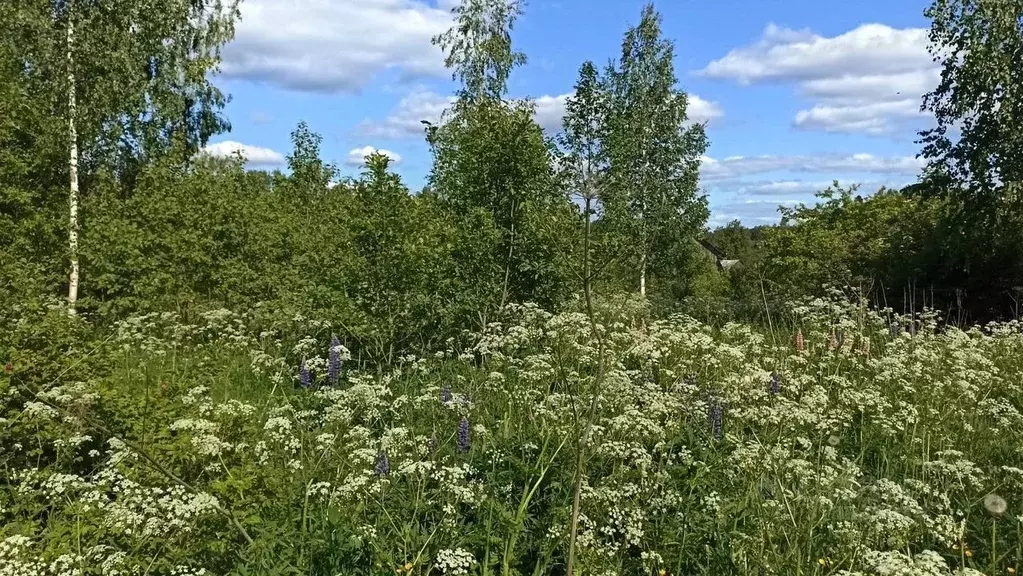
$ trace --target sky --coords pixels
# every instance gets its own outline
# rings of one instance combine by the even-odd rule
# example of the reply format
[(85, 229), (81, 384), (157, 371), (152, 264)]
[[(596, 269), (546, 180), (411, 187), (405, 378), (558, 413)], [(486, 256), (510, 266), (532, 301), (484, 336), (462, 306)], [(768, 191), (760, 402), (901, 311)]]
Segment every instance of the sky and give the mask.
[[(689, 118), (706, 124), (710, 144), (701, 167), (701, 188), (710, 201), (712, 228), (737, 218), (749, 226), (779, 221), (778, 206), (814, 202), (814, 193), (837, 180), (844, 186), (859, 183), (861, 194), (913, 182), (922, 167), (916, 133), (934, 122), (920, 107), (921, 96), (938, 84), (939, 70), (927, 50), (926, 0), (662, 0), (654, 4), (662, 16), (662, 35), (674, 43), (678, 87), (689, 94)], [(214, 139), (206, 150), (220, 156), (241, 151), (252, 168), (284, 168), (291, 132), (302, 120), (323, 137), (322, 156), (351, 175), (358, 174), (366, 154), (376, 149), (392, 157), (393, 168), (413, 191), (423, 186), (432, 163), (420, 120), (437, 121), (456, 88), (439, 49), (429, 40), (450, 27), (452, 0), (243, 0), (235, 40), (224, 47), (221, 69), (213, 82), (232, 97), (225, 111), (233, 130)], [(513, 31), (513, 47), (527, 55), (528, 63), (512, 72), (509, 97), (535, 99), (537, 120), (551, 135), (557, 131), (581, 63), (591, 60), (601, 67), (619, 56), (622, 34), (639, 19), (645, 0), (530, 0)]]

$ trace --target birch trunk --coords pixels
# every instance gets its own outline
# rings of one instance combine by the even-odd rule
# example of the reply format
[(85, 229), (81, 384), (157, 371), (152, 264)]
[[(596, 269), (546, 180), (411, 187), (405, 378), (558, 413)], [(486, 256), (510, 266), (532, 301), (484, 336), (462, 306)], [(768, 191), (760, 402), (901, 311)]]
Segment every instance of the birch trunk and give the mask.
[(70, 269), (68, 295), (68, 309), (70, 314), (75, 315), (78, 292), (79, 274), (78, 245), (78, 202), (79, 198), (77, 134), (75, 121), (77, 110), (73, 52), (74, 42), (74, 27), (70, 5), (68, 11), (67, 36), (68, 93), (68, 133), (70, 146), (69, 157), (69, 239)]
[(640, 262), (640, 272), (639, 285), (640, 295), (645, 298), (646, 294), (646, 256), (645, 252), (641, 255)]

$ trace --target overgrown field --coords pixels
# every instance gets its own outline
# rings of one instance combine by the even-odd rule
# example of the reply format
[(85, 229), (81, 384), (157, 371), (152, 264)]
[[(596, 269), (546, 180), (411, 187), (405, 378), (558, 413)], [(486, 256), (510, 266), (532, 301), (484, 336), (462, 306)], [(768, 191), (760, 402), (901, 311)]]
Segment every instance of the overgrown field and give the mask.
[[(50, 319), (34, 346), (13, 350), (0, 386), (0, 575), (112, 574), (536, 574), (564, 574), (572, 531), (573, 485), (582, 471), (576, 574), (876, 574), (881, 575), (1014, 574), (1023, 553), (1023, 334), (1018, 323), (938, 331), (934, 317), (897, 318), (836, 299), (808, 302), (792, 310), (801, 338), (732, 324), (717, 330), (681, 316), (652, 322), (638, 301), (605, 301), (598, 307), (595, 327), (583, 313), (548, 314), (534, 307), (513, 307), (485, 330), (424, 357), (406, 357), (391, 367), (375, 368), (352, 359), (327, 323), (298, 317), (271, 325), (256, 321), (258, 310), (241, 315), (215, 311), (187, 324), (172, 315), (151, 315), (122, 323), (114, 334), (57, 350), (47, 349), (48, 338), (73, 339), (80, 328)], [(34, 327), (24, 323), (12, 328), (25, 344)]]

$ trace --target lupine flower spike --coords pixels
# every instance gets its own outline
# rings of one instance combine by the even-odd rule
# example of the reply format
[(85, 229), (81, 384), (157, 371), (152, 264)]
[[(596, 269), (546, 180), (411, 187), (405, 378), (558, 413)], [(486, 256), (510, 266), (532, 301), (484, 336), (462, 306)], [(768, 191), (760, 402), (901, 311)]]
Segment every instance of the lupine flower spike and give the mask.
[(795, 337), (795, 347), (797, 352), (803, 352), (805, 349), (805, 340), (801, 329), (799, 329)]
[(711, 393), (708, 409), (708, 421), (710, 425), (713, 438), (719, 441), (723, 436), (723, 411), (720, 398), (715, 393)]
[(769, 390), (772, 395), (776, 395), (780, 394), (781, 390), (781, 376), (776, 372), (772, 374), (769, 387)]
[(374, 468), (374, 472), (379, 476), (386, 476), (390, 474), (390, 465), (386, 453), (383, 451), (379, 451), (377, 455)]
[(327, 378), (329, 385), (336, 385), (339, 379), (341, 368), (341, 345), (339, 340), (336, 335), (332, 336), (328, 359)]
[(302, 387), (307, 388), (311, 387), (312, 380), (310, 372), (307, 365), (306, 361), (303, 359), (300, 365), (299, 376), (299, 381)]
[(441, 388), (440, 394), (440, 401), (445, 404), (452, 401), (453, 398), (450, 386), (446, 385)]
[(458, 449), (462, 452), (467, 452), (470, 448), (470, 426), (467, 417), (463, 417), (459, 423), (457, 434), (457, 443)]

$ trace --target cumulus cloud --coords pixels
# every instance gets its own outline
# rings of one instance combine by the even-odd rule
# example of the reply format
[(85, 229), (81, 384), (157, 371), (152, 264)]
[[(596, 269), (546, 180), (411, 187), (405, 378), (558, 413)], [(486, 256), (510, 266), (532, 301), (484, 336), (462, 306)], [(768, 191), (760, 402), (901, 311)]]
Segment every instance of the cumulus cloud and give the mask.
[(722, 226), (733, 220), (738, 220), (749, 226), (777, 223), (780, 219), (778, 211), (779, 206), (792, 207), (804, 201), (791, 199), (748, 199), (744, 200), (735, 200), (711, 207), (711, 215), (707, 224), (712, 228)]
[(240, 153), (250, 166), (271, 167), (282, 166), (285, 162), (285, 157), (280, 153), (268, 148), (245, 144), (234, 141), (224, 141), (210, 144), (203, 148), (202, 152), (211, 156), (224, 158), (231, 157)]
[(717, 103), (706, 100), (691, 93), (688, 97), (688, 117), (691, 122), (700, 123), (706, 122), (710, 123), (724, 115), (722, 107)]
[(731, 181), (746, 176), (774, 172), (825, 173), (825, 174), (860, 173), (895, 175), (910, 177), (918, 174), (925, 164), (924, 160), (911, 156), (878, 156), (866, 153), (859, 153), (848, 155), (784, 155), (738, 156), (727, 157), (719, 160), (708, 156), (703, 156), (700, 171), (702, 180), (709, 182)]
[[(417, 90), (401, 99), (397, 105), (386, 118), (379, 120), (366, 119), (356, 127), (356, 133), (363, 136), (392, 139), (412, 138), (423, 137), (423, 119), (437, 125), (440, 121), (442, 113), (454, 103), (456, 97), (440, 95), (426, 90)], [(568, 99), (572, 97), (572, 92), (554, 96), (544, 95), (533, 99), (535, 121), (549, 134), (554, 134), (560, 131)], [(689, 95), (689, 118), (691, 122), (710, 122), (724, 115), (719, 103), (708, 101), (695, 95)]]
[(223, 48), (223, 77), (249, 80), (300, 91), (357, 93), (376, 75), (386, 70), (393, 70), (403, 79), (444, 76), (445, 72), (441, 50), (431, 45), (431, 38), (449, 28), (451, 21), (449, 6), (435, 7), (422, 0), (247, 0), (241, 4), (242, 19), (237, 27), (235, 40)]
[(561, 131), (563, 118), (566, 113), (566, 107), (568, 99), (573, 96), (572, 92), (555, 96), (551, 96), (545, 95), (534, 99), (535, 109), (534, 117), (537, 123), (547, 132), (553, 134)]
[(927, 116), (920, 111), (921, 96), (938, 84), (940, 71), (928, 51), (927, 30), (920, 28), (896, 29), (885, 25), (870, 23), (833, 37), (824, 37), (807, 30), (793, 30), (770, 24), (756, 43), (734, 49), (721, 58), (711, 62), (699, 73), (705, 77), (735, 80), (743, 85), (766, 82), (796, 84), (800, 95), (816, 101), (811, 108), (798, 111), (792, 123), (802, 129), (852, 133), (885, 134), (908, 122), (918, 122)]
[(344, 163), (351, 167), (360, 167), (366, 164), (366, 158), (372, 154), (377, 153), (381, 154), (390, 158), (392, 164), (398, 164), (401, 160), (401, 155), (386, 149), (382, 149), (371, 146), (364, 146), (350, 151)]
[(442, 114), (456, 99), (452, 96), (444, 96), (429, 91), (417, 90), (401, 99), (395, 108), (384, 120), (365, 120), (356, 127), (356, 132), (361, 136), (391, 139), (397, 139), (423, 137), (424, 131), (423, 119), (438, 125)]

